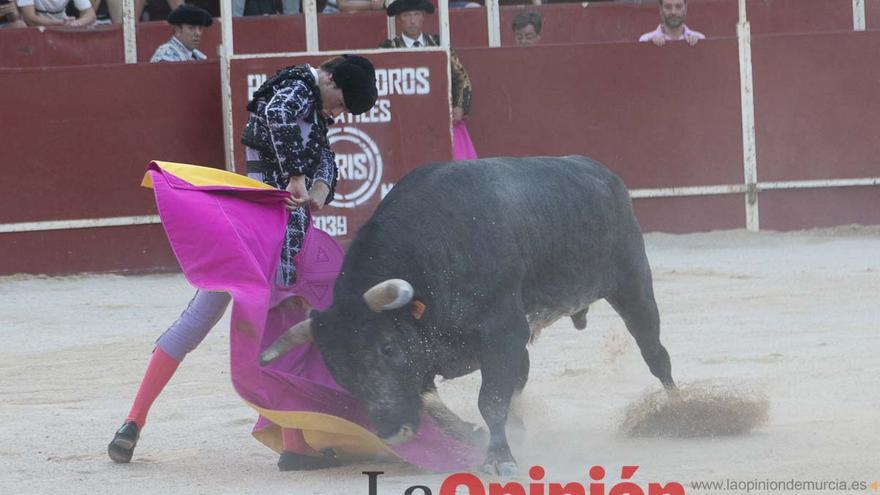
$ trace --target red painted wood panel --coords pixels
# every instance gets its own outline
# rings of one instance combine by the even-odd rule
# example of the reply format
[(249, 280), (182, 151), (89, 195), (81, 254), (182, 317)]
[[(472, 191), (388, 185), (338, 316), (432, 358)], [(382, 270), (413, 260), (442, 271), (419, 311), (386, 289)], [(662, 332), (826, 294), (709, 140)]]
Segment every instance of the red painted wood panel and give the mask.
[(769, 181), (864, 177), (880, 177), (880, 139), (876, 138), (880, 125), (880, 114), (876, 111), (880, 103), (880, 64), (875, 63), (876, 55), (880, 50), (880, 31), (857, 33), (834, 33), (805, 36), (764, 36), (753, 39), (753, 67), (755, 84), (756, 122), (759, 179)]
[[(9, 180), (0, 181), (0, 223), (90, 218), (150, 214), (154, 211), (150, 194), (138, 185), (149, 160), (156, 159), (223, 166), (222, 128), (218, 64), (214, 62), (194, 62), (185, 64), (156, 64), (74, 67), (38, 70), (6, 71), (0, 75), (3, 87), (19, 90), (0, 92), (0, 108), (4, 109), (4, 118), (0, 119), (0, 132), (5, 142), (18, 144), (3, 147), (1, 162), (12, 171)], [(27, 99), (23, 94), (40, 96)]]
[(179, 268), (160, 224), (124, 227), (100, 228), (0, 234), (0, 275), (21, 273), (58, 275), (85, 272), (130, 272), (173, 271)]
[(844, 187), (838, 188), (780, 191), (768, 191), (759, 193), (760, 217), (761, 228), (772, 230), (795, 230), (828, 227), (851, 224), (873, 225), (880, 224), (880, 187)]
[(620, 174), (630, 188), (739, 184), (743, 182), (737, 46), (734, 40), (706, 42), (695, 47), (677, 45), (661, 50), (647, 44), (573, 45), (528, 48), (462, 49), (458, 53), (470, 71), (474, 94), (469, 129), (478, 153), (483, 156), (545, 155), (585, 154), (601, 161)]
[(692, 232), (745, 228), (744, 198), (740, 195), (722, 195), (716, 196), (636, 199), (633, 203), (637, 218), (643, 231), (648, 232), (687, 233)]

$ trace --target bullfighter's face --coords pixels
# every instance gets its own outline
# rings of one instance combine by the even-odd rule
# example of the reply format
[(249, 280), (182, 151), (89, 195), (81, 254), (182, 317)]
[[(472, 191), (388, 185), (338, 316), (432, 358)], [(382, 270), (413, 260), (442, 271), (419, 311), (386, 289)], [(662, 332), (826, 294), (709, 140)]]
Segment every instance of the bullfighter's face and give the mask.
[(366, 407), (377, 434), (392, 445), (407, 440), (417, 433), (422, 406), (421, 395), (424, 379), (428, 376), (426, 346), (421, 340), (412, 317), (405, 309), (376, 313), (366, 310), (356, 315), (338, 314), (332, 310), (316, 315), (313, 320), (313, 335), (330, 372), (339, 383), (355, 395)]

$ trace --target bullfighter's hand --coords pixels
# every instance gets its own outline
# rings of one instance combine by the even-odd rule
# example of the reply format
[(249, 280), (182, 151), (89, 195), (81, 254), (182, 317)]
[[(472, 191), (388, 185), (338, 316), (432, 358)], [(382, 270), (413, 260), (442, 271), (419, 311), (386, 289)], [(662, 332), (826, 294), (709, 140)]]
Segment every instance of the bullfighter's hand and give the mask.
[(685, 36), (685, 39), (687, 43), (691, 46), (692, 46), (696, 45), (699, 40), (700, 39), (696, 36), (691, 34)]
[(291, 176), (286, 190), (292, 195), (286, 199), (286, 205), (288, 209), (293, 210), (307, 204), (309, 200), (309, 194), (305, 182), (305, 177), (305, 175)]
[(666, 39), (664, 35), (658, 35), (660, 36), (656, 36), (651, 40), (656, 46), (661, 47), (665, 45), (666, 41)]
[(319, 211), (325, 204), (327, 197), (329, 194), (329, 187), (324, 181), (314, 181), (311, 189), (309, 192), (310, 199), (309, 204), (311, 211)]
[(464, 111), (462, 107), (458, 106), (452, 108), (452, 119), (454, 124), (456, 124), (462, 121), (464, 117)]

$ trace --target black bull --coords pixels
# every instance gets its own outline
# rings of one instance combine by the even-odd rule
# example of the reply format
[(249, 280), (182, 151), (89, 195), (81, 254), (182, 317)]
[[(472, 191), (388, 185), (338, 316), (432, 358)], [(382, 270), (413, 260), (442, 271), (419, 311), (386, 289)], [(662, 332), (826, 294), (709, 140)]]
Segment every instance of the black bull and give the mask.
[(333, 376), (365, 404), (378, 434), (389, 441), (403, 441), (417, 431), (419, 414), (429, 401), (436, 406), (434, 376), (453, 378), (482, 369), (479, 408), (491, 435), (484, 469), (506, 475), (516, 470), (505, 432), (512, 397), (525, 387), (529, 369), (528, 341), (533, 333), (568, 315), (579, 329), (584, 327), (589, 304), (604, 297), (624, 320), (651, 371), (668, 390), (675, 390), (669, 357), (659, 338), (659, 320), (643, 238), (626, 188), (620, 179), (599, 163), (585, 157), (533, 158), (498, 158), (429, 165), (413, 171), (397, 184), (354, 238), (336, 283), (332, 307), (286, 332), (262, 357), (267, 362), (302, 340), (314, 338)]

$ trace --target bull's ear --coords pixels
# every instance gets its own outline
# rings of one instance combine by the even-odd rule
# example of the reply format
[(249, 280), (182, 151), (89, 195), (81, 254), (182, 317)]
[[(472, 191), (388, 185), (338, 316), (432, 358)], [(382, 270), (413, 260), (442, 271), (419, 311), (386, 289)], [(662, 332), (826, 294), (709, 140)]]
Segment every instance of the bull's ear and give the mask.
[(413, 300), (409, 305), (409, 310), (414, 319), (419, 320), (421, 319), (424, 313), (427, 308), (423, 302), (419, 300)]
[(400, 308), (407, 304), (412, 300), (414, 292), (413, 286), (405, 280), (399, 279), (390, 279), (379, 283), (367, 290), (363, 295), (365, 302), (372, 311), (377, 312)]
[(260, 365), (266, 365), (290, 351), (293, 347), (313, 340), (312, 335), (312, 319), (307, 319), (290, 328), (286, 331), (273, 343), (264, 351), (260, 355)]

